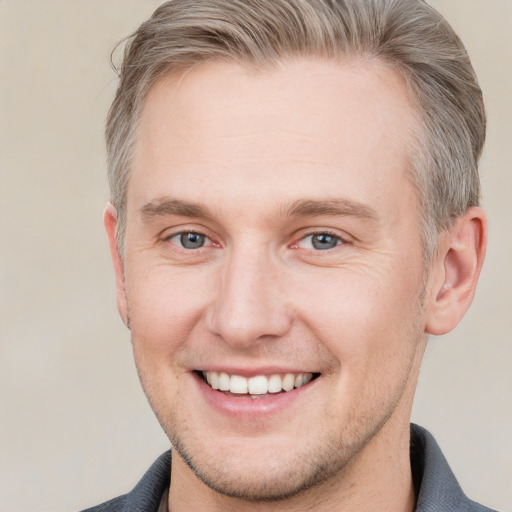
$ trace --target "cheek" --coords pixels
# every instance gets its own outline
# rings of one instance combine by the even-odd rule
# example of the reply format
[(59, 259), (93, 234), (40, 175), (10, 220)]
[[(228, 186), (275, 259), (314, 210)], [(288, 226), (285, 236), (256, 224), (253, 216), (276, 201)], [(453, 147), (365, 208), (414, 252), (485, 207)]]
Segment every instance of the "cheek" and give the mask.
[(412, 331), (417, 331), (418, 317), (421, 309), (420, 298), (422, 288), (421, 271), (404, 272), (396, 265), (390, 264), (383, 270), (378, 270), (383, 266), (330, 269), (319, 279), (302, 279), (296, 282), (294, 287), (290, 291), (290, 295), (297, 298), (295, 305), (299, 315), (317, 335), (330, 351), (341, 359), (364, 359), (368, 362), (384, 357), (392, 358), (398, 352), (408, 350), (408, 344)]
[(210, 281), (200, 272), (186, 272), (164, 265), (149, 266), (145, 267), (133, 265), (127, 273), (127, 292), (130, 326), (135, 350), (142, 346), (146, 352), (150, 350), (156, 358), (158, 354), (168, 354), (175, 351), (184, 344), (191, 331), (198, 325), (208, 302), (209, 293), (205, 285)]

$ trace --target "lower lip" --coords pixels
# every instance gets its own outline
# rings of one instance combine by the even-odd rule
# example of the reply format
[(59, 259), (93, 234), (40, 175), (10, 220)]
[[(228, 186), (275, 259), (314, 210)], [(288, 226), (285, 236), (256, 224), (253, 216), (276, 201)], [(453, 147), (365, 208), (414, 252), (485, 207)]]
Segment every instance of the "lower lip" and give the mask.
[(267, 415), (274, 415), (295, 404), (301, 397), (305, 393), (315, 386), (318, 378), (305, 385), (287, 392), (283, 392), (272, 394), (262, 395), (262, 398), (252, 398), (245, 395), (241, 396), (234, 396), (213, 389), (197, 375), (193, 374), (198, 386), (200, 392), (211, 407), (225, 415), (232, 416), (240, 418), (263, 417)]

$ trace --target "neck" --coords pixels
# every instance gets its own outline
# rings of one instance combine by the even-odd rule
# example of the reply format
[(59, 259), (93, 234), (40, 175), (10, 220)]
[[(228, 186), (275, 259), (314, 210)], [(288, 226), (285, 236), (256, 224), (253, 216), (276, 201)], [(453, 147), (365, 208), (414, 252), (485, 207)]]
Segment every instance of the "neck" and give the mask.
[[(172, 484), (169, 495), (169, 512), (197, 512), (205, 510), (223, 512), (288, 512), (316, 511), (329, 512), (333, 511), (354, 512), (364, 510), (368, 512), (413, 512), (415, 505), (415, 496), (412, 478), (409, 451), (410, 440), (409, 423), (392, 416), (379, 432), (354, 459), (331, 479), (311, 489), (291, 498), (274, 502), (253, 502), (225, 496), (210, 489), (196, 477), (177, 453), (173, 453), (173, 458), (171, 479)], [(400, 420), (402, 427), (398, 429), (396, 423)]]

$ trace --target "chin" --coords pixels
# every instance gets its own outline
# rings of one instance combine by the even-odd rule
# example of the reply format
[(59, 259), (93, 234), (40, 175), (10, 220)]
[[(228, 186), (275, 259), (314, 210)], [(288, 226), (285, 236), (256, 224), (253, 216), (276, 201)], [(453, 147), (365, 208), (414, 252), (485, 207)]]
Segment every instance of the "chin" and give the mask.
[(304, 492), (330, 478), (338, 468), (330, 468), (314, 459), (306, 462), (302, 456), (299, 462), (297, 455), (289, 454), (287, 458), (279, 457), (271, 458), (260, 455), (257, 459), (253, 458), (258, 451), (254, 452), (253, 456), (241, 460), (240, 456), (225, 457), (221, 455), (212, 462), (212, 458), (205, 459), (203, 450), (200, 462), (196, 458), (185, 450), (179, 440), (172, 440), (173, 451), (173, 457), (179, 456), (196, 476), (201, 481), (208, 487), (221, 495), (253, 502), (275, 502), (289, 499)]
[(246, 438), (240, 447), (233, 444), (227, 446), (228, 441), (216, 443), (211, 439), (191, 439), (185, 434), (184, 438), (169, 435), (173, 448), (173, 459), (180, 457), (197, 478), (209, 488), (221, 495), (253, 502), (276, 502), (292, 498), (309, 490), (329, 483), (350, 465), (376, 432), (367, 432), (354, 438), (342, 432), (324, 432), (317, 439), (313, 446), (293, 436), (291, 444), (287, 447), (281, 438), (270, 442), (267, 437), (260, 440)]

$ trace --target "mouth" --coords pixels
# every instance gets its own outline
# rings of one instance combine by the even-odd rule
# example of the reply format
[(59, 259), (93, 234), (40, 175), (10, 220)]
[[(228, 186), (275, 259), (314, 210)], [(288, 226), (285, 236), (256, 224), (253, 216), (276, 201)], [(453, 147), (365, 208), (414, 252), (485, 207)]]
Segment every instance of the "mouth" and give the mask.
[(223, 372), (211, 371), (198, 371), (194, 372), (211, 388), (231, 396), (248, 397), (255, 399), (263, 398), (282, 393), (286, 393), (306, 385), (320, 376), (320, 374), (307, 372), (303, 373), (285, 373), (281, 374), (277, 373), (269, 375), (256, 375), (249, 377)]

